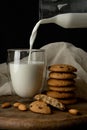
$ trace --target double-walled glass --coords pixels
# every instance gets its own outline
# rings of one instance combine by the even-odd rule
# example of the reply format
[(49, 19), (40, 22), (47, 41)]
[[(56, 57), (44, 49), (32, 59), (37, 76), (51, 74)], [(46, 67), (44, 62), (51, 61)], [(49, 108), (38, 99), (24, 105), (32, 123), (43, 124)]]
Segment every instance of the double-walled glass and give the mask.
[(9, 49), (8, 52), (8, 62), (10, 77), (11, 82), (16, 94), (21, 97), (25, 98), (26, 97), (32, 98), (35, 95), (42, 92), (44, 89), (46, 78), (46, 57), (45, 50), (41, 49), (32, 49), (31, 53), (31, 57), (29, 61), (29, 50), (27, 49)]

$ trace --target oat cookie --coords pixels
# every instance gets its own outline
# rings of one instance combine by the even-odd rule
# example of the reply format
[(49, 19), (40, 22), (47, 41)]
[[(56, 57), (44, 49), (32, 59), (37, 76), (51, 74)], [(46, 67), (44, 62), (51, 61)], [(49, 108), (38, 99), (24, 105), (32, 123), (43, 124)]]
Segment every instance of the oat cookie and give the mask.
[(35, 98), (36, 100), (43, 101), (48, 104), (49, 104), (54, 107), (59, 109), (60, 110), (64, 111), (66, 109), (65, 106), (66, 105), (64, 105), (59, 101), (56, 99), (45, 94), (37, 94), (37, 96), (36, 94), (34, 98)]
[(49, 71), (60, 72), (76, 72), (77, 70), (78, 69), (74, 67), (74, 66), (66, 64), (52, 64), (54, 65), (50, 65), (48, 68)]
[(52, 86), (48, 86), (48, 90), (56, 91), (61, 92), (71, 92), (76, 90), (76, 86), (74, 85), (72, 86), (66, 86), (58, 87)]
[(30, 102), (29, 109), (33, 112), (45, 114), (51, 114), (51, 109), (45, 102), (41, 101), (33, 101), (31, 104)]
[(75, 97), (75, 93), (73, 92), (63, 92), (51, 91), (47, 91), (47, 95), (54, 98), (70, 98)]
[(50, 72), (49, 75), (50, 78), (61, 79), (72, 79), (76, 78), (77, 75), (74, 73), (69, 73), (65, 72), (67, 73), (61, 72), (62, 73), (58, 72), (60, 73), (56, 72)]
[(70, 80), (58, 79), (54, 79), (50, 78), (47, 80), (47, 84), (53, 86), (66, 86), (73, 85), (75, 82), (75, 80)]

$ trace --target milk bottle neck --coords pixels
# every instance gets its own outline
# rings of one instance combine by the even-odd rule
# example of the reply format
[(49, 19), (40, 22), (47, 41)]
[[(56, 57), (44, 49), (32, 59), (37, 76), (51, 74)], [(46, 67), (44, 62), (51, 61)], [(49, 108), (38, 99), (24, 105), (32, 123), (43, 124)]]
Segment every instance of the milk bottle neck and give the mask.
[(57, 24), (57, 25), (62, 27), (65, 28), (87, 28), (87, 13), (66, 13), (64, 14), (59, 14), (53, 17), (39, 20), (34, 27), (31, 34), (29, 43), (31, 47), (32, 48), (36, 37), (38, 28), (39, 28), (40, 24), (45, 24), (52, 23)]

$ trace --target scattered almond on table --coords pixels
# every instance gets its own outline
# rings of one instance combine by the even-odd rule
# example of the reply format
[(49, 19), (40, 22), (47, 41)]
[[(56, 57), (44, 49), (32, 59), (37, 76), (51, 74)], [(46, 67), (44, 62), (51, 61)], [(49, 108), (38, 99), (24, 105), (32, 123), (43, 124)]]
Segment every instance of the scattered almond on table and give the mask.
[(18, 110), (25, 111), (27, 110), (27, 106), (25, 104), (18, 102), (13, 103), (13, 105), (9, 102), (5, 102), (1, 104), (1, 108), (8, 108), (13, 106), (14, 108), (18, 108)]
[(80, 113), (81, 112), (77, 109), (72, 108), (68, 110), (69, 113), (73, 115), (79, 115)]
[(27, 110), (27, 106), (26, 105), (21, 103), (20, 105), (19, 103), (18, 109), (22, 111), (26, 111)]
[[(14, 106), (12, 107), (16, 108), (21, 111), (27, 111), (28, 109), (27, 105), (20, 102), (14, 102), (13, 105), (9, 102), (5, 102), (1, 104), (1, 108), (4, 108), (2, 109), (7, 108)], [(73, 115), (80, 115), (81, 114), (79, 110), (74, 108), (70, 108), (66, 111), (69, 113)], [(29, 110), (30, 110), (30, 109), (29, 108)], [(36, 111), (36, 113), (37, 113), (37, 112)]]
[(11, 107), (11, 103), (9, 102), (5, 102), (1, 104), (1, 108), (6, 108)]
[(19, 102), (15, 102), (13, 105), (13, 107), (18, 108), (18, 110), (25, 111), (27, 110), (27, 106), (24, 104)]
[(15, 102), (13, 105), (13, 107), (17, 108), (21, 103), (19, 102)]

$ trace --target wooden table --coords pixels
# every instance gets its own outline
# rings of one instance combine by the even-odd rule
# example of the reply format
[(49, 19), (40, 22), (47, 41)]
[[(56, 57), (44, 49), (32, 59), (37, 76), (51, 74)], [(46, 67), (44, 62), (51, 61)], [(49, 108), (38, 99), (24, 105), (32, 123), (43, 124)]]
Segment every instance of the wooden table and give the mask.
[[(67, 112), (63, 112), (59, 110), (55, 109), (53, 109), (53, 113), (51, 115), (47, 115), (34, 113), (28, 110), (29, 111), (20, 111), (16, 108), (13, 107), (13, 106), (9, 108), (2, 109), (1, 106), (0, 107), (0, 129), (14, 129), (35, 130), (57, 130), (55, 129), (61, 130), (69, 128), (71, 129), (69, 130), (80, 127), (85, 128), (87, 127), (87, 103), (86, 101), (82, 101), (68, 107), (72, 108), (76, 108), (80, 110), (81, 114), (82, 115), (71, 115), (71, 114)], [(12, 104), (17, 101), (20, 101), (21, 99), (20, 97), (16, 96), (1, 96), (0, 98), (0, 106), (4, 101), (5, 102), (9, 101)], [(26, 103), (27, 107), (29, 104), (27, 101)]]

